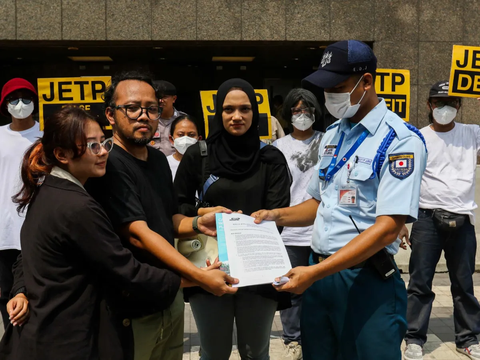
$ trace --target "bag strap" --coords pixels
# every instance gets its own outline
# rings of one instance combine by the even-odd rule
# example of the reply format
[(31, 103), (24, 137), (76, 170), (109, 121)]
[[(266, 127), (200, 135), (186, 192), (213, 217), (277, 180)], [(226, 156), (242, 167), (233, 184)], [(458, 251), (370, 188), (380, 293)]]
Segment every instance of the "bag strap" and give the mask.
[[(199, 143), (200, 153), (202, 160), (202, 182), (205, 177), (206, 169), (206, 164), (208, 153), (208, 149), (207, 144), (205, 140), (201, 140), (197, 143)], [(206, 192), (211, 184), (217, 180), (209, 182), (210, 178), (205, 182), (202, 191), (199, 195), (200, 201), (203, 201)]]

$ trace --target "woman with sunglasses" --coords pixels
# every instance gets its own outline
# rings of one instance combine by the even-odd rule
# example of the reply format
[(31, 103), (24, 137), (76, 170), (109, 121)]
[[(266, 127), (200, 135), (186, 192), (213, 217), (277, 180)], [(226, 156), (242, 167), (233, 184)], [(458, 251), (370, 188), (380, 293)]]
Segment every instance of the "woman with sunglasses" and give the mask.
[[(134, 292), (159, 301), (168, 295), (161, 284), (181, 284), (181, 278), (170, 271), (156, 268), (138, 262), (122, 245), (100, 205), (87, 193), (83, 187), (88, 178), (104, 176), (109, 151), (113, 148), (113, 139), (105, 139), (101, 128), (95, 119), (81, 109), (71, 107), (62, 109), (46, 120), (43, 138), (32, 145), (24, 156), (22, 170), (23, 187), (14, 199), (20, 212), (28, 208), (21, 234), (22, 255), (15, 267), (15, 282), (12, 293), (16, 295), (8, 305), (12, 324), (21, 325), (20, 344), (11, 355), (11, 360), (34, 359), (38, 360), (57, 359), (100, 359), (100, 347), (105, 348), (112, 336), (106, 336), (99, 341), (102, 292), (109, 289), (121, 290), (125, 297)], [(105, 349), (109, 351), (109, 358), (122, 359), (121, 354), (111, 355), (116, 349)], [(30, 313), (28, 320), (25, 307), (28, 297)]]
[[(258, 130), (260, 116), (254, 88), (243, 79), (230, 79), (222, 84), (218, 90), (216, 101), (216, 112), (210, 126), (210, 134), (206, 141), (208, 156), (202, 158), (199, 143), (192, 145), (186, 152), (179, 166), (174, 182), (177, 192), (181, 211), (188, 215), (197, 215), (195, 193), (203, 193), (203, 206), (215, 207), (222, 206), (249, 214), (259, 209), (265, 208), (272, 209), (279, 205), (288, 206), (290, 202), (290, 176), (285, 158), (279, 150), (272, 146), (261, 146)], [(213, 296), (197, 288), (191, 290), (189, 299), (199, 332), (200, 338), (202, 360), (228, 360), (232, 349), (232, 336), (234, 320), (237, 328), (238, 350), (242, 359), (265, 360), (269, 358), (270, 333), (275, 311), (290, 304), (290, 294), (276, 293), (271, 284), (257, 286), (241, 287), (235, 295)], [(202, 191), (205, 183), (211, 174), (219, 178), (205, 191)], [(198, 210), (199, 213), (209, 210), (205, 207)]]

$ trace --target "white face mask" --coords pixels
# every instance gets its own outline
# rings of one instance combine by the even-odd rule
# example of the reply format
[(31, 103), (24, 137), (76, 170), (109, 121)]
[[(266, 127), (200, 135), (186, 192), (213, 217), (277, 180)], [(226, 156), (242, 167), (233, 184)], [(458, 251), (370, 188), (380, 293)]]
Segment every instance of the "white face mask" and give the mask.
[(453, 121), (457, 114), (457, 109), (453, 107), (446, 105), (441, 108), (437, 108), (433, 109), (433, 117), (436, 122), (441, 125), (445, 125), (449, 124)]
[(325, 105), (330, 114), (336, 118), (340, 119), (345, 118), (350, 118), (354, 116), (357, 112), (360, 106), (362, 100), (366, 92), (365, 90), (361, 98), (357, 104), (351, 106), (351, 101), (350, 97), (353, 92), (363, 78), (363, 75), (354, 87), (351, 92), (343, 93), (329, 93), (325, 92)]
[(312, 126), (315, 121), (315, 115), (309, 115), (302, 113), (300, 114), (292, 115), (292, 125), (296, 128), (301, 131), (304, 131), (308, 129)]
[(177, 151), (181, 154), (183, 155), (186, 151), (188, 147), (195, 144), (198, 140), (194, 138), (187, 136), (182, 136), (184, 137), (179, 137), (175, 139), (174, 140), (174, 146)]
[(24, 119), (28, 117), (32, 114), (34, 109), (34, 105), (33, 101), (28, 104), (24, 104), (22, 100), (19, 100), (16, 106), (9, 103), (7, 106), (8, 111), (14, 118), (19, 119)]

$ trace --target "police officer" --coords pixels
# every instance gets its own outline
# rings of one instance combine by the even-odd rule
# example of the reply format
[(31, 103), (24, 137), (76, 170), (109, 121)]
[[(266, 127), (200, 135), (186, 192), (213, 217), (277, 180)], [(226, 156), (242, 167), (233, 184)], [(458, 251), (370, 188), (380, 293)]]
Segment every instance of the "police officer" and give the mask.
[(400, 241), (397, 236), (405, 222), (413, 222), (417, 217), (421, 178), (426, 164), (426, 149), (417, 129), (408, 125), (387, 108), (385, 101), (377, 96), (374, 85), (377, 60), (370, 47), (359, 41), (350, 40), (335, 43), (326, 48), (318, 70), (303, 80), (324, 89), (327, 110), (339, 120), (329, 127), (320, 144), (319, 161), (307, 190), (313, 198), (293, 207), (252, 213), (257, 223), (263, 220), (274, 220), (280, 226), (304, 226), (314, 224), (310, 267), (295, 267), (284, 276), (288, 282), (276, 286), (278, 290), (304, 294), (301, 324), (304, 360), (320, 359), (327, 360), (348, 359), (371, 360), (401, 360), (401, 343), (406, 330), (406, 290), (392, 256), (397, 253)]

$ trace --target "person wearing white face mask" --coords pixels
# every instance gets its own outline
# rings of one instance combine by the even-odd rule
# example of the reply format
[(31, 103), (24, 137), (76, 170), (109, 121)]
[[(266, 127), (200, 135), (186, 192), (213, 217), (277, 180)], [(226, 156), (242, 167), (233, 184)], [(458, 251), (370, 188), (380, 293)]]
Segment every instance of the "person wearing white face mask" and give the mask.
[[(297, 88), (290, 91), (285, 99), (282, 116), (293, 128), (290, 134), (275, 141), (273, 145), (282, 151), (287, 161), (292, 177), (292, 184), (290, 188), (290, 206), (294, 206), (312, 198), (305, 190), (311, 178), (315, 171), (314, 167), (317, 162), (320, 142), (324, 133), (313, 129), (313, 125), (317, 119), (322, 119), (321, 108), (314, 94), (305, 89)], [(280, 312), (283, 330), (283, 339), (285, 346), (284, 360), (297, 360), (302, 359), (300, 321), (302, 295), (291, 294), (292, 307)], [(284, 227), (281, 235), (291, 262), (292, 267), (301, 266), (308, 266), (308, 261), (310, 254), (310, 244), (313, 226), (305, 227)]]
[(37, 93), (33, 85), (25, 79), (15, 78), (7, 82), (3, 87), (1, 92), (0, 107), (0, 114), (11, 117), (11, 123), (0, 127), (0, 252), (0, 308), (5, 328), (9, 322), (9, 318), (6, 307), (13, 281), (12, 266), (20, 252), (20, 231), (24, 218), (18, 215), (15, 205), (12, 201), (12, 196), (18, 192), (21, 186), (20, 169), (24, 153), (36, 140), (43, 136), (38, 123), (34, 120), (32, 115), (37, 109), (38, 100)]
[(429, 152), (426, 169), (422, 179), (418, 220), (413, 226), (411, 236), (407, 241), (412, 250), (409, 266), (410, 280), (407, 291), (408, 295), (407, 321), (408, 329), (405, 339), (407, 345), (404, 356), (406, 360), (423, 360), (423, 347), (426, 341), (429, 320), (435, 295), (432, 291), (432, 283), (436, 266), (444, 250), (451, 282), (451, 287), (454, 307), (455, 339), (457, 351), (475, 360), (480, 359), (480, 346), (477, 339), (480, 329), (480, 305), (474, 295), (472, 275), (475, 269), (476, 239), (474, 224), (475, 194), (475, 187), (477, 156), (480, 150), (480, 126), (472, 124), (463, 124), (455, 121), (457, 113), (461, 105), (461, 98), (448, 96), (449, 81), (439, 81), (430, 88), (428, 103), (430, 124), (420, 130), (425, 138)]
[[(401, 346), (406, 330), (406, 288), (392, 256), (397, 253), (401, 241), (396, 238), (405, 222), (412, 222), (417, 218), (421, 179), (426, 163), (426, 150), (420, 133), (387, 108), (385, 100), (377, 96), (374, 86), (377, 60), (371, 48), (365, 43), (353, 39), (332, 44), (326, 48), (317, 71), (303, 80), (302, 85), (306, 82), (325, 91), (326, 107), (339, 120), (327, 128), (319, 147), (318, 161), (306, 190), (311, 197), (297, 206), (258, 211), (252, 214), (258, 222), (271, 219), (279, 226), (313, 226), (309, 266), (297, 266), (284, 275), (290, 281), (274, 287), (279, 291), (286, 291), (297, 294), (303, 293), (301, 319), (302, 354), (305, 360), (335, 360), (339, 359), (376, 360), (400, 360)], [(380, 147), (385, 138), (388, 145)]]
[(170, 143), (174, 146), (176, 152), (171, 155), (167, 156), (168, 163), (172, 172), (172, 179), (174, 180), (179, 165), (187, 149), (202, 138), (198, 134), (198, 130), (195, 121), (188, 115), (181, 115), (172, 122), (169, 139)]

